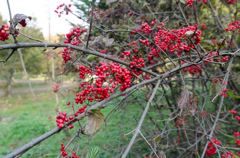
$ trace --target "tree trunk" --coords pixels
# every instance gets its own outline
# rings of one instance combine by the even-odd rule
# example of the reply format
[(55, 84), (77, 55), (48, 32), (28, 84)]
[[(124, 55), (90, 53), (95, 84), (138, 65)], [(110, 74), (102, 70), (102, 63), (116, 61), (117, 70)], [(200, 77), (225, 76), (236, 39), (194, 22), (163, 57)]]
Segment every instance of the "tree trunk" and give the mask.
[(7, 74), (5, 77), (7, 81), (7, 83), (5, 91), (5, 96), (9, 98), (13, 97), (12, 96), (12, 80), (14, 72), (14, 70), (12, 67), (9, 71), (9, 77)]

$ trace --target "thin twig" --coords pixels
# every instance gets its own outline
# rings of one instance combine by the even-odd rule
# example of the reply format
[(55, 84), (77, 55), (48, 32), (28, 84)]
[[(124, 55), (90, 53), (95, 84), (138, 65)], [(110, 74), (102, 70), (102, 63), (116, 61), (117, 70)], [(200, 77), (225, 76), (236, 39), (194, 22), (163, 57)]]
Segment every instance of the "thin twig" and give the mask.
[(156, 93), (158, 88), (161, 81), (162, 80), (158, 80), (158, 81), (152, 94), (148, 102), (142, 115), (137, 127), (133, 136), (131, 140), (123, 154), (122, 157), (123, 158), (127, 157), (128, 154), (131, 148), (134, 143), (134, 141), (136, 138), (140, 130), (145, 117), (148, 111), (150, 105)]
[(92, 10), (91, 14), (90, 25), (88, 37), (86, 47), (87, 50), (88, 48), (89, 43), (91, 32), (93, 19), (94, 7), (95, 0), (92, 0)]

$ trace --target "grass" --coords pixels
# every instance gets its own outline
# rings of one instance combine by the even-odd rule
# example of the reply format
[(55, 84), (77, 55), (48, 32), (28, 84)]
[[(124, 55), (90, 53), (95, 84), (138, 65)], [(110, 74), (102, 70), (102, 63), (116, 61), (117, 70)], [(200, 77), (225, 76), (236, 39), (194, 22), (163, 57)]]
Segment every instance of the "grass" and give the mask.
[[(11, 152), (12, 151), (20, 147), (24, 144), (41, 135), (55, 127), (55, 124), (49, 120), (46, 114), (42, 111), (37, 103), (35, 103), (30, 94), (24, 94), (16, 96), (16, 98), (8, 99), (1, 97), (1, 109), (0, 116), (1, 120), (0, 141), (0, 157)], [(37, 157), (40, 153), (43, 157), (45, 154), (54, 153), (55, 155), (56, 151), (52, 152), (53, 148), (43, 147), (43, 146), (49, 146), (48, 140), (42, 143), (39, 147), (34, 147), (22, 157)], [(47, 91), (46, 93), (41, 93), (37, 94), (37, 98), (42, 98), (40, 101), (46, 110), (50, 112), (51, 116), (55, 114), (54, 110), (54, 106), (56, 106), (53, 96), (49, 95)], [(51, 138), (54, 143), (54, 136)], [(54, 147), (57, 144), (52, 144)]]
[[(29, 88), (29, 84), (27, 83), (13, 83), (12, 85), (12, 89), (18, 89)], [(32, 87), (34, 88), (41, 87), (45, 87), (50, 86), (53, 84), (47, 83), (31, 83)], [(2, 89), (3, 90), (6, 86), (6, 84), (4, 83), (0, 83), (0, 89)]]
[[(41, 109), (30, 94), (20, 94), (11, 99), (0, 97), (0, 108), (2, 109), (0, 112), (0, 158), (41, 135), (56, 127), (55, 122), (49, 120), (48, 117)], [(107, 124), (102, 126), (100, 130), (92, 139), (86, 150), (87, 151), (97, 146), (100, 148), (100, 152), (99, 157), (111, 157), (111, 155), (120, 154), (117, 152), (112, 150), (113, 147), (117, 148), (120, 137), (120, 134), (123, 117), (123, 107), (120, 106), (120, 108), (113, 112), (107, 119)], [(60, 142), (67, 144), (66, 135), (62, 130), (60, 133), (54, 135), (31, 149), (22, 156), (24, 158), (30, 157), (34, 158), (41, 157), (56, 157), (60, 152)], [(137, 125), (137, 123), (140, 118), (142, 111), (142, 107), (138, 106), (139, 100), (133, 100), (137, 103), (133, 104), (131, 103), (126, 106), (125, 111), (124, 123), (125, 127), (122, 129), (124, 134), (131, 132)], [(53, 92), (43, 92), (41, 93), (37, 93), (37, 97), (40, 102), (53, 118), (55, 118), (57, 114), (55, 111), (56, 105), (55, 97)], [(132, 136), (132, 133), (126, 136), (121, 135), (122, 144), (120, 144), (121, 148), (124, 143), (129, 142)], [(79, 142), (84, 144), (79, 148), (83, 149), (85, 143), (88, 141), (89, 137), (83, 136)], [(111, 110), (114, 105), (112, 105), (108, 108), (102, 109), (102, 113), (106, 116)], [(79, 128), (76, 122), (73, 129), (68, 131), (73, 136)], [(64, 99), (60, 99), (60, 105), (66, 105), (67, 101)], [(151, 115), (156, 115), (155, 110), (150, 110), (148, 114)], [(68, 106), (62, 106), (64, 111), (69, 111)], [(143, 125), (147, 127), (148, 121)], [(146, 100), (142, 101), (145, 106)], [(143, 152), (150, 153), (147, 150)], [(83, 124), (86, 119), (82, 120)], [(136, 149), (136, 146), (132, 147)]]
[[(32, 80), (43, 80), (43, 81), (47, 79), (47, 75), (45, 74), (38, 75), (32, 74), (27, 74), (29, 75), (29, 79)], [(15, 80), (26, 80), (25, 75), (23, 73), (17, 72), (13, 74), (14, 81)], [(71, 75), (62, 75), (62, 78), (65, 80), (69, 80), (71, 79)], [(5, 80), (5, 79), (4, 77), (0, 75), (0, 80)], [(50, 73), (51, 75), (51, 72)]]
[[(56, 127), (56, 123), (48, 119), (48, 117), (41, 109), (30, 94), (20, 94), (11, 99), (2, 97), (0, 97), (0, 157), (2, 157), (7, 154), (36, 138), (41, 135)], [(128, 144), (132, 137), (134, 132), (133, 130), (136, 128), (146, 104), (148, 100), (144, 96), (143, 92), (138, 93), (135, 94), (129, 97), (126, 104), (124, 102), (108, 117), (106, 122), (93, 137), (86, 149), (86, 153), (93, 148), (99, 147), (100, 151), (98, 157), (101, 158), (112, 157), (118, 155), (124, 147)], [(34, 158), (44, 157), (49, 158), (55, 158), (60, 152), (60, 143), (63, 142), (66, 146), (67, 142), (67, 136), (65, 132), (61, 131), (42, 142), (25, 153), (22, 157), (27, 158), (29, 157)], [(157, 110), (156, 105), (151, 105), (144, 122), (143, 123), (141, 132), (142, 132), (144, 136), (153, 135), (154, 131), (156, 130), (157, 126), (163, 129), (164, 123), (158, 120), (168, 119), (167, 115), (163, 115), (163, 113), (168, 114), (170, 113), (166, 106), (167, 105), (164, 101), (159, 103), (160, 110)], [(53, 119), (56, 118), (57, 112), (53, 109), (57, 108), (54, 92), (42, 92), (36, 94), (39, 101), (50, 114)], [(143, 157), (149, 155), (151, 151), (145, 141), (141, 140), (140, 135), (135, 139), (139, 141), (133, 145), (132, 150), (134, 153), (129, 153), (128, 157)], [(84, 135), (83, 134), (77, 144), (80, 145), (77, 155), (81, 156), (82, 151), (86, 143), (90, 138)], [(101, 110), (105, 117), (117, 103), (117, 99), (114, 99), (108, 107)], [(67, 100), (60, 97), (60, 104), (63, 111), (71, 113), (71, 109), (66, 106)], [(76, 122), (73, 129), (68, 132), (73, 136), (79, 128), (78, 124)], [(170, 133), (171, 138), (177, 140), (177, 131)], [(158, 100), (161, 95), (159, 91), (156, 95), (156, 100)], [(174, 122), (173, 120), (169, 123), (169, 127), (173, 127)], [(178, 152), (173, 148), (173, 153), (170, 157), (175, 155)], [(162, 142), (169, 141), (164, 138), (160, 138)], [(153, 143), (153, 138), (146, 138), (152, 143)], [(81, 120), (82, 124), (86, 121), (86, 117), (84, 120)], [(194, 118), (189, 118), (189, 123)], [(72, 146), (65, 152), (69, 152)], [(119, 148), (120, 150), (113, 150)], [(119, 144), (120, 140), (121, 138), (121, 143)]]

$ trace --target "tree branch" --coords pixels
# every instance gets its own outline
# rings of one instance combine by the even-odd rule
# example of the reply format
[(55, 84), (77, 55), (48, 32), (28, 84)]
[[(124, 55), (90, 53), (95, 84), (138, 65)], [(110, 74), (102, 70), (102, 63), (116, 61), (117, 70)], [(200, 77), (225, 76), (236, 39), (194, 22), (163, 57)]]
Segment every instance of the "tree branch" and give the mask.
[(162, 80), (158, 80), (158, 81), (152, 94), (147, 104), (143, 113), (136, 129), (135, 128), (135, 132), (127, 148), (123, 154), (122, 157), (123, 158), (127, 157), (128, 154), (132, 146), (133, 145), (136, 138), (140, 130), (145, 117), (148, 111), (150, 105), (156, 93), (158, 88), (161, 81)]
[[(130, 64), (119, 59), (111, 57), (110, 55), (106, 55), (99, 52), (85, 49), (78, 46), (74, 46), (69, 44), (59, 43), (61, 44), (55, 43), (19, 43), (17, 44), (12, 44), (0, 45), (0, 51), (4, 49), (13, 49), (22, 48), (39, 47), (56, 47), (54, 48), (61, 47), (68, 47), (72, 49), (80, 51), (85, 53), (88, 54), (96, 55), (96, 56), (104, 58), (122, 64), (126, 66), (130, 66)], [(151, 71), (147, 70), (143, 68), (135, 68), (137, 69), (152, 75), (155, 76), (157, 76), (157, 74)]]

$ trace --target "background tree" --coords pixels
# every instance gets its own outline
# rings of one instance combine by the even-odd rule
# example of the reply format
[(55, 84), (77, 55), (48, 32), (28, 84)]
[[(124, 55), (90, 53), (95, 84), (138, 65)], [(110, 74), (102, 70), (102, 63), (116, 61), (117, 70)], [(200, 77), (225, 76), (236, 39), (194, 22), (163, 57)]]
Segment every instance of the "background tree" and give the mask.
[[(22, 49), (23, 57), (24, 61), (29, 61), (24, 63), (27, 70), (30, 74), (38, 74), (44, 70), (45, 64), (44, 62), (45, 54), (44, 52), (36, 48), (32, 48), (28, 49)], [(9, 97), (11, 97), (12, 96), (11, 91), (11, 86), (13, 81), (13, 77), (15, 72), (19, 72), (21, 73), (23, 71), (19, 56), (17, 52), (15, 52), (12, 57), (8, 60), (8, 64), (2, 66), (0, 71), (2, 76), (7, 82), (5, 91), (5, 95)], [(37, 39), (42, 40), (43, 40), (43, 36), (41, 31), (39, 27), (38, 29), (35, 23), (36, 19), (34, 18), (31, 24), (31, 25), (26, 28), (20, 26), (21, 32)], [(3, 60), (13, 51), (11, 50), (4, 50), (0, 53), (0, 57), (2, 61)], [(20, 42), (27, 42), (30, 40), (22, 35), (19, 35), (18, 40)], [(0, 23), (3, 24), (7, 24), (7, 21), (3, 21), (1, 14), (0, 17)], [(11, 36), (10, 39), (3, 42), (1, 42), (7, 44), (12, 43)]]

